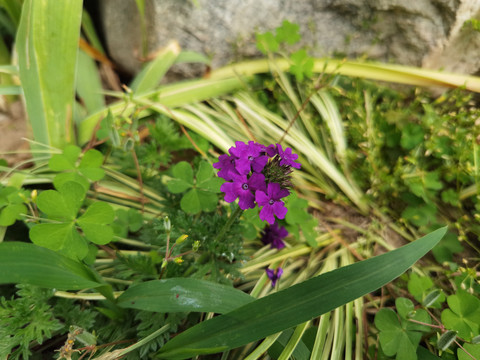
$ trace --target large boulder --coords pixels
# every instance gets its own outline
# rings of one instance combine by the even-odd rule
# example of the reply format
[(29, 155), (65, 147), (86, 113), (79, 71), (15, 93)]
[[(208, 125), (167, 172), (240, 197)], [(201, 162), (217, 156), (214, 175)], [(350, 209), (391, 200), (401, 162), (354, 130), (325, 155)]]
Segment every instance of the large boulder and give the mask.
[[(142, 39), (142, 24), (135, 0), (100, 0), (102, 26), (108, 50), (114, 61), (126, 71), (133, 74), (139, 70), (146, 54), (155, 52), (172, 40), (177, 40), (183, 49), (197, 51), (211, 58), (213, 68), (235, 61), (260, 55), (255, 45), (255, 33), (276, 29), (284, 19), (299, 25), (302, 38), (300, 46), (307, 46), (313, 56), (345, 56), (351, 58), (365, 58), (408, 65), (422, 66), (473, 73), (480, 67), (477, 54), (479, 46), (468, 46), (480, 42), (480, 33), (472, 26), (465, 26), (466, 21), (478, 17), (480, 10), (480, 1), (474, 0), (230, 0), (155, 0), (145, 1), (146, 6), (144, 20), (146, 37)], [(183, 76), (199, 75), (191, 73), (193, 67), (182, 67)]]

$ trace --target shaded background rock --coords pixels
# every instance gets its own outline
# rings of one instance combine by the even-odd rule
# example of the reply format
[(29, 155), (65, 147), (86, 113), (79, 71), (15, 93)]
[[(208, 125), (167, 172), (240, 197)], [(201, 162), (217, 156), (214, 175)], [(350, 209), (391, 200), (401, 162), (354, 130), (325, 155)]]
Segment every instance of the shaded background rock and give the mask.
[[(469, 48), (469, 44), (480, 42), (480, 33), (472, 28), (468, 29), (462, 25), (467, 18), (479, 16), (480, 1), (473, 0), (230, 0), (146, 0), (145, 22), (146, 28), (146, 52), (151, 53), (166, 45), (172, 39), (178, 40), (183, 50), (194, 50), (210, 57), (214, 68), (239, 60), (259, 56), (255, 43), (255, 33), (275, 29), (285, 20), (298, 24), (302, 37), (301, 46), (307, 46), (313, 56), (345, 56), (351, 58), (364, 57), (370, 59), (407, 65), (423, 66), (473, 73), (479, 69), (477, 50)], [(139, 59), (146, 55), (142, 50), (142, 34), (139, 14), (134, 0), (101, 0), (99, 4), (103, 31), (110, 57), (126, 72), (133, 74), (139, 70), (142, 63)], [(184, 66), (180, 70), (184, 76), (199, 75), (198, 67)], [(444, 61), (435, 61), (443, 57)]]

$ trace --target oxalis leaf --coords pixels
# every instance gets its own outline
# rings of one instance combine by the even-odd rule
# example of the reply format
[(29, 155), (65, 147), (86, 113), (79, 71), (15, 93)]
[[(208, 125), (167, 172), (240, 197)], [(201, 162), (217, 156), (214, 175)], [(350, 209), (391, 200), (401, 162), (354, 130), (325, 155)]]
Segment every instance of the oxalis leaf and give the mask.
[(185, 359), (200, 354), (215, 353), (238, 347), (292, 327), (319, 316), (379, 288), (393, 280), (404, 272), (441, 240), (448, 228), (444, 227), (433, 232), (414, 242), (388, 253), (329, 272), (240, 307), (230, 312), (199, 324), (185, 331), (168, 342), (157, 354), (160, 358), (169, 359)]
[(51, 250), (40, 247), (33, 244), (17, 242), (5, 242), (0, 244), (0, 284), (18, 283), (34, 285), (47, 288), (54, 288), (60, 290), (77, 290), (98, 287), (102, 285), (96, 279), (94, 275), (89, 268), (80, 263), (58, 254)]

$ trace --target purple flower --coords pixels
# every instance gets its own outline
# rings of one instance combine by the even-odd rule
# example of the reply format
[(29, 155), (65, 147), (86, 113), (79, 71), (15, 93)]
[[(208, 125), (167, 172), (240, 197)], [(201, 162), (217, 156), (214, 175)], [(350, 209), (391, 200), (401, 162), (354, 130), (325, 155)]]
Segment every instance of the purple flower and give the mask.
[(301, 165), (300, 163), (295, 162), (295, 161), (298, 157), (298, 155), (292, 153), (292, 149), (288, 147), (284, 150), (283, 150), (281, 145), (280, 144), (276, 144), (278, 154), (281, 160), (280, 161), (280, 165), (283, 166), (285, 165), (290, 166), (297, 169), (300, 169)]
[(288, 231), (283, 227), (279, 227), (278, 223), (274, 221), (274, 225), (266, 225), (262, 232), (262, 236), (261, 240), (265, 245), (270, 244), (271, 248), (281, 249), (285, 247), (285, 244), (283, 240), (288, 235)]
[(280, 199), (289, 195), (289, 191), (285, 189), (282, 189), (278, 183), (269, 183), (267, 187), (267, 192), (260, 190), (256, 191), (255, 199), (259, 206), (263, 206), (259, 213), (260, 219), (266, 221), (271, 225), (275, 222), (274, 214), (280, 219), (284, 219), (287, 212), (287, 208), (285, 206), (283, 201)]
[(237, 158), (235, 161), (235, 167), (237, 171), (241, 174), (248, 174), (252, 170), (258, 173), (262, 171), (268, 161), (268, 157), (265, 153), (265, 146), (251, 141), (250, 140), (247, 146), (244, 142), (237, 141), (235, 144), (235, 147), (230, 148), (229, 152)]
[(254, 192), (258, 190), (265, 190), (266, 186), (265, 182), (265, 178), (263, 174), (253, 173), (248, 179), (246, 175), (242, 175), (230, 172), (233, 182), (226, 182), (222, 184), (220, 190), (225, 193), (225, 201), (230, 203), (239, 198), (239, 207), (244, 210), (256, 207), (254, 202), (255, 198)]
[(233, 156), (230, 156), (226, 154), (224, 154), (219, 156), (219, 161), (213, 164), (213, 167), (221, 170), (216, 174), (227, 181), (233, 180), (230, 174), (231, 172), (236, 173), (238, 173), (235, 168), (235, 159), (237, 159)]
[(277, 280), (279, 280), (283, 273), (283, 269), (280, 267), (279, 267), (275, 270), (266, 268), (266, 273), (268, 277), (271, 281), (272, 287), (275, 287)]

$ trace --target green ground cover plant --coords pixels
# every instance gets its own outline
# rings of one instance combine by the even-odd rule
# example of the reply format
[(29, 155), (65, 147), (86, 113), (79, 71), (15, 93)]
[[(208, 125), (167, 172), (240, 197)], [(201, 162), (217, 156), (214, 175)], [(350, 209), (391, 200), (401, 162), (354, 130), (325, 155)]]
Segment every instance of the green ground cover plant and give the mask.
[[(82, 1), (66, 2), (60, 6), (53, 0), (3, 1), (2, 13), (11, 20), (17, 47), (5, 50), (19, 53), (18, 67), (3, 67), (8, 77), (21, 83), (4, 89), (2, 94), (11, 96), (13, 88), (24, 97), (33, 132), (31, 159), (22, 164), (0, 165), (0, 335), (0, 357), (9, 359), (46, 358), (80, 359), (151, 358), (176, 359), (474, 359), (479, 357), (480, 308), (478, 276), (478, 151), (476, 122), (479, 117), (474, 91), (479, 91), (479, 78), (397, 66), (309, 57), (306, 49), (290, 51), (299, 39), (298, 26), (287, 21), (274, 31), (257, 35), (257, 44), (265, 59), (235, 64), (213, 71), (209, 78), (161, 85), (162, 78), (175, 62), (207, 60), (197, 54), (182, 51), (176, 43), (168, 44), (121, 92), (103, 89), (98, 70), (103, 57), (92, 58), (83, 50), (92, 48), (105, 55), (88, 15), (81, 11)], [(435, 98), (423, 89), (403, 88), (399, 90), (358, 78), (398, 82), (417, 85), (463, 86)], [(65, 26), (61, 39), (54, 39), (47, 23)], [(50, 53), (58, 40), (63, 44)], [(142, 14), (143, 1), (136, 1)]]

